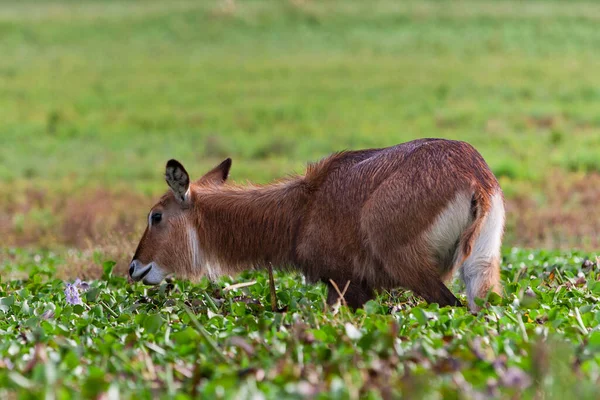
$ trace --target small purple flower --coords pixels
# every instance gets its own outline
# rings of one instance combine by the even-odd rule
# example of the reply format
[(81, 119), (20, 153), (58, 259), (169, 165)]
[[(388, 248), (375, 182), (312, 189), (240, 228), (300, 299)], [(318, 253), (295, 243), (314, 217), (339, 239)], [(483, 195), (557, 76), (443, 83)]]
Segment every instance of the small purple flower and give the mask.
[(86, 282), (81, 281), (78, 277), (73, 284), (80, 290), (84, 292), (88, 290), (89, 288), (89, 284)]
[(66, 298), (67, 303), (74, 305), (81, 305), (82, 301), (80, 297), (80, 291), (83, 292), (87, 291), (89, 288), (89, 284), (80, 280), (81, 279), (76, 279), (74, 283), (66, 283), (66, 287), (64, 291)]

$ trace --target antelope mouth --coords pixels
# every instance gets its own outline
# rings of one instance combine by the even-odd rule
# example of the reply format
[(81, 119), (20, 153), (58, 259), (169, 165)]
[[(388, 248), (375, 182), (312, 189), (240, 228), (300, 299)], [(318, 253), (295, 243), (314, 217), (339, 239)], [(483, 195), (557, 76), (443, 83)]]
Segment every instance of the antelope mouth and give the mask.
[(132, 279), (135, 281), (140, 281), (146, 277), (150, 272), (151, 271), (153, 266), (152, 263), (148, 265), (145, 268), (140, 271), (136, 271), (136, 273), (132, 274)]
[[(148, 269), (144, 271), (139, 278), (139, 280), (143, 280), (150, 272), (152, 268), (152, 265), (151, 265), (147, 268)], [(143, 283), (146, 283), (144, 279)]]
[(147, 268), (142, 271), (138, 279), (142, 281), (146, 285), (152, 285), (152, 286), (160, 284), (165, 277), (165, 273), (161, 267), (157, 263), (151, 262)]

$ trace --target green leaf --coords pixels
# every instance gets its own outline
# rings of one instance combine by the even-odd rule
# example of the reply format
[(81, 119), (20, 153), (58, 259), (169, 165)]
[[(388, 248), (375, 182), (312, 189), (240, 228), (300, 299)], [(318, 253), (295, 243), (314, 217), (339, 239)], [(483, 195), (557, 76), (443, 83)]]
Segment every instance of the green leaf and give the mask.
[(592, 284), (588, 283), (588, 286), (591, 292), (595, 295), (600, 295), (600, 281), (596, 281)]
[(116, 262), (112, 261), (106, 261), (102, 264), (103, 272), (102, 279), (105, 280), (109, 280), (112, 276), (113, 270), (116, 264)]
[(10, 306), (14, 304), (15, 299), (13, 295), (10, 296), (1, 298), (0, 301), (0, 305), (3, 305)]
[(422, 325), (427, 325), (429, 321), (430, 317), (430, 313), (419, 307), (414, 307), (411, 311), (421, 326)]
[(501, 305), (503, 301), (503, 297), (498, 294), (494, 292), (490, 292), (488, 296), (488, 302), (492, 305)]
[(14, 303), (15, 299), (13, 295), (6, 297), (0, 299), (0, 310), (6, 312), (7, 312)]
[(106, 381), (106, 374), (104, 370), (99, 367), (95, 366), (89, 366), (89, 374), (85, 380), (83, 386), (83, 390), (82, 392), (85, 398), (95, 398), (101, 393), (105, 391), (109, 384)]
[(87, 302), (88, 303), (95, 302), (97, 299), (100, 292), (100, 289), (97, 287), (91, 287), (85, 294)]
[(164, 323), (164, 321), (160, 314), (151, 314), (146, 316), (144, 320), (143, 326), (146, 331), (153, 334), (160, 330), (160, 329)]
[(595, 331), (589, 336), (588, 341), (588, 347), (594, 351), (600, 351), (600, 331)]
[(171, 335), (172, 340), (176, 343), (182, 345), (190, 343), (197, 342), (200, 338), (200, 334), (194, 329), (188, 326), (184, 329), (180, 331), (176, 332)]
[(244, 316), (246, 313), (246, 304), (242, 302), (234, 302), (232, 305), (231, 309), (233, 314), (237, 316)]
[(524, 295), (521, 300), (521, 306), (526, 309), (537, 309), (541, 306), (540, 305), (539, 299), (535, 296)]
[(16, 372), (10, 372), (9, 375), (10, 380), (18, 386), (22, 388), (28, 389), (32, 389), (35, 385), (33, 382), (22, 375)]
[(374, 300), (370, 300), (363, 306), (364, 312), (369, 315), (378, 314), (383, 314), (383, 307), (378, 302)]
[(122, 324), (128, 322), (132, 319), (132, 315), (127, 313), (123, 313), (118, 316), (117, 321)]

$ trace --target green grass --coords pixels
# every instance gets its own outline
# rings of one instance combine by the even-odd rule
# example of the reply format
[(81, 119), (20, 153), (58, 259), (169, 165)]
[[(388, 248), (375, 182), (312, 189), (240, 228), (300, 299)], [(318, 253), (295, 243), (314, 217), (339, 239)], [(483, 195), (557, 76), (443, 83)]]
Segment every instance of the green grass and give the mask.
[[(504, 253), (502, 276), (506, 298), (491, 298), (487, 308), (474, 316), (464, 308), (441, 308), (423, 303), (406, 292), (384, 293), (354, 314), (343, 307), (333, 310), (324, 307), (324, 287), (305, 285), (296, 275), (276, 274), (278, 305), (283, 313), (271, 313), (267, 276), (261, 273), (246, 273), (237, 280), (224, 279), (217, 283), (176, 281), (151, 289), (138, 284), (130, 286), (125, 279), (111, 274), (113, 263), (106, 263), (103, 280), (91, 282), (88, 291), (81, 294), (82, 305), (68, 305), (64, 293), (66, 282), (53, 278), (62, 260), (48, 254), (15, 262), (14, 267), (29, 273), (28, 279), (0, 282), (0, 397), (37, 398), (91, 398), (103, 393), (121, 393), (123, 398), (190, 398), (195, 395), (207, 398), (249, 398), (260, 393), (268, 398), (301, 398), (313, 392), (319, 398), (379, 398), (387, 396), (413, 398), (472, 398), (486, 394), (496, 397), (561, 399), (565, 396), (594, 400), (600, 375), (600, 265), (582, 269), (585, 254), (514, 250)], [(226, 290), (232, 283), (256, 281), (245, 288)]]
[[(303, 171), (305, 164), (339, 150), (391, 145), (421, 137), (442, 137), (469, 141), (481, 152), (499, 178), (507, 198), (534, 197), (540, 207), (551, 193), (543, 186), (547, 181), (600, 172), (600, 74), (600, 32), (597, 28), (600, 15), (594, 3), (542, 1), (390, 1), (363, 2), (358, 0), (299, 1), (112, 1), (0, 1), (0, 195), (7, 218), (0, 219), (0, 234), (12, 237), (11, 245), (32, 243), (12, 232), (62, 230), (66, 198), (91, 197), (98, 188), (120, 194), (128, 191), (154, 198), (166, 189), (161, 177), (166, 159), (179, 158), (193, 176), (199, 176), (226, 157), (233, 157), (232, 180), (261, 182)], [(40, 191), (47, 202), (34, 209), (28, 204), (31, 191)], [(127, 208), (126, 213), (142, 221), (145, 210)], [(577, 246), (582, 240), (575, 238), (564, 246)]]
[(513, 180), (540, 181), (551, 169), (599, 171), (600, 125), (599, 29), (600, 14), (592, 3), (442, 1), (410, 2), (379, 1), (371, 5), (358, 1), (297, 2), (259, 1), (234, 1), (235, 8), (228, 12), (225, 2), (38, 2), (0, 3), (0, 88), (0, 177), (6, 181), (26, 181), (71, 189), (63, 180), (88, 185), (134, 185), (155, 194), (164, 188), (156, 182), (166, 158), (177, 157), (199, 173), (227, 155), (234, 158), (233, 178), (263, 181), (302, 169), (304, 163), (340, 149), (390, 145), (426, 135), (468, 140), (480, 150), (498, 174), (506, 177), (509, 193)]

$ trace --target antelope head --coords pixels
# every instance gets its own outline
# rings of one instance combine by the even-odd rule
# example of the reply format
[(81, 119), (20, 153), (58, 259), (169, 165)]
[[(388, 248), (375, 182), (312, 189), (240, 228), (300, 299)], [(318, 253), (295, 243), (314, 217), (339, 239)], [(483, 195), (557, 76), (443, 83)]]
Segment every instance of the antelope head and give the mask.
[(204, 187), (211, 185), (221, 185), (227, 180), (232, 160), (228, 158), (195, 182), (191, 182), (188, 174), (184, 167), (177, 161), (172, 159), (166, 163), (165, 179), (170, 189), (151, 209), (147, 218), (147, 226), (133, 257), (129, 269), (129, 274), (134, 281), (142, 281), (146, 284), (153, 285), (159, 284), (167, 275), (174, 274), (183, 277), (197, 276), (203, 274), (200, 270), (205, 262), (198, 233), (201, 228), (201, 218), (197, 205), (197, 194)]

